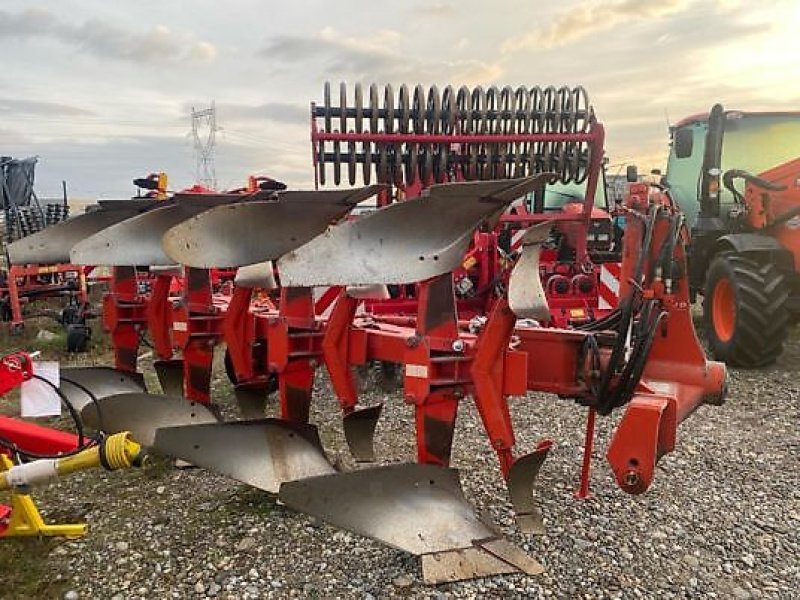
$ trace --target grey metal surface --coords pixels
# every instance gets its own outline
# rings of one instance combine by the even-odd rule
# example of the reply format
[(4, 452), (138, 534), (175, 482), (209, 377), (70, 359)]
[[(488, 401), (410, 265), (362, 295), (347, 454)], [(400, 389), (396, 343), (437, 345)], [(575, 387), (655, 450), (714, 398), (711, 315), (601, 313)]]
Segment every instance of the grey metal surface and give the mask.
[(374, 433), (382, 411), (382, 404), (352, 411), (343, 417), (343, 428), (346, 440), (351, 454), (357, 462), (371, 462), (375, 461), (374, 444)]
[(183, 397), (184, 393), (184, 363), (182, 359), (154, 360), (154, 368), (163, 393), (168, 396)]
[(480, 547), (500, 559), (514, 566), (520, 571), (528, 575), (538, 575), (544, 572), (544, 567), (537, 561), (528, 555), (522, 550), (505, 539), (495, 539), (480, 542)]
[(281, 486), (279, 498), (291, 508), (312, 515), (338, 527), (375, 539), (398, 549), (418, 555), (472, 547), (474, 541), (496, 537), (492, 529), (478, 518), (464, 496), (456, 470), (427, 464), (399, 464), (377, 468), (312, 478), (286, 483)]
[(540, 271), (540, 258), (541, 244), (548, 239), (552, 227), (552, 223), (540, 223), (528, 229), (523, 238), (521, 253), (514, 266), (509, 279), (508, 296), (509, 307), (518, 318), (524, 318), (548, 321), (551, 316), (546, 296), (541, 282)]
[(352, 298), (357, 299), (385, 300), (391, 297), (387, 286), (383, 284), (375, 284), (373, 285), (367, 285), (347, 286), (346, 291), (347, 295)]
[(176, 262), (197, 268), (238, 267), (275, 259), (322, 233), (331, 223), (343, 217), (359, 202), (377, 193), (381, 186), (370, 186), (353, 190), (286, 192), (279, 193), (277, 201), (253, 201), (216, 207), (192, 218), (172, 228), (163, 236), (162, 243), (166, 254)]
[(146, 392), (144, 379), (141, 373), (130, 373), (114, 369), (110, 367), (65, 367), (60, 370), (60, 384), (59, 388), (73, 407), (79, 411), (92, 402), (92, 396), (97, 399), (117, 394), (131, 392)]
[(515, 573), (519, 571), (516, 567), (498, 558), (480, 547), (473, 547), (462, 549), (434, 553), (423, 555), (421, 560), (423, 579), (426, 584), (434, 585), (451, 582), (503, 574)]
[[(220, 418), (211, 408), (185, 399), (162, 395), (139, 393), (126, 393), (106, 397), (98, 400), (101, 410), (104, 432), (115, 433), (122, 431), (130, 431), (135, 439), (144, 446), (152, 446), (155, 438), (156, 430), (162, 427), (169, 427), (218, 422)], [(93, 405), (87, 405), (81, 413), (81, 417), (89, 426), (97, 427), (96, 414)]]
[(273, 419), (256, 420), (181, 427), (162, 428), (156, 433), (155, 448), (168, 455), (186, 460), (193, 464), (271, 493), (278, 493), (282, 483), (304, 478), (334, 473), (334, 468), (326, 458), (315, 427)]
[(234, 283), (236, 286), (271, 290), (277, 288), (277, 283), (274, 276), (274, 265), (272, 261), (265, 261), (258, 263), (239, 267), (235, 276)]
[(545, 531), (541, 512), (534, 500), (534, 485), (539, 473), (540, 469), (550, 450), (550, 443), (540, 444), (535, 451), (515, 460), (509, 472), (507, 483), (509, 494), (519, 528), (525, 533), (543, 535)]
[(267, 396), (267, 391), (263, 386), (255, 387), (251, 387), (244, 385), (238, 385), (234, 387), (234, 393), (242, 419), (247, 420), (263, 419), (265, 416)]
[(76, 216), (12, 243), (8, 245), (9, 258), (13, 264), (45, 264), (66, 263), (70, 262), (70, 251), (75, 244), (103, 229), (137, 214), (151, 204), (140, 205), (120, 201), (120, 206), (116, 207), (112, 205), (101, 210), (96, 210)]
[(393, 204), (353, 220), (342, 222), (300, 247), (284, 256), (277, 262), (282, 285), (295, 286), (355, 285), (412, 283), (452, 271), (460, 264), (476, 227), (485, 220), (492, 221), (514, 200), (543, 185), (546, 178), (531, 177), (523, 179), (443, 184), (431, 186), (418, 198)]
[(162, 266), (176, 263), (164, 253), (161, 242), (164, 233), (177, 224), (220, 204), (229, 203), (241, 198), (237, 195), (183, 195), (175, 197), (168, 203), (110, 226), (76, 243), (70, 253), (72, 263), (117, 266)]

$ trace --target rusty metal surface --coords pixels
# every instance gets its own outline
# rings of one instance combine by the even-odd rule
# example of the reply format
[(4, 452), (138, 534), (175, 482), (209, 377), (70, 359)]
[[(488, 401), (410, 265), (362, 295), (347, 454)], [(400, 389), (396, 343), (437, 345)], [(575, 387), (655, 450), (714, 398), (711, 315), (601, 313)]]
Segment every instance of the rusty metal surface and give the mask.
[(533, 452), (516, 459), (512, 465), (507, 480), (507, 486), (518, 525), (523, 532), (539, 535), (543, 535), (545, 531), (541, 512), (534, 499), (534, 485), (542, 465), (547, 456), (551, 446), (550, 443), (543, 443)]
[(281, 486), (279, 498), (291, 508), (312, 515), (338, 527), (375, 539), (395, 548), (418, 555), (472, 547), (474, 541), (496, 537), (490, 527), (479, 519), (464, 496), (456, 470), (427, 464), (399, 464), (290, 482)]
[[(218, 422), (219, 418), (215, 411), (207, 406), (184, 399), (162, 395), (139, 393), (124, 393), (99, 399), (104, 431), (108, 433), (116, 433), (122, 431), (130, 431), (135, 439), (144, 446), (152, 446), (155, 438), (156, 432), (159, 428)], [(97, 427), (95, 405), (87, 405), (81, 412), (81, 417), (89, 426)]]
[(183, 397), (184, 393), (184, 361), (181, 359), (169, 359), (167, 360), (160, 360), (154, 361), (154, 368), (163, 393), (169, 396), (179, 397)]
[(393, 204), (353, 220), (340, 223), (301, 247), (283, 256), (277, 263), (282, 284), (294, 286), (359, 285), (412, 283), (450, 272), (460, 264), (476, 227), (485, 220), (492, 221), (514, 200), (543, 185), (545, 178), (531, 177), (526, 179), (454, 183), (430, 186), (419, 198)]
[(75, 244), (70, 254), (73, 264), (86, 264), (116, 266), (156, 266), (171, 265), (176, 263), (164, 253), (161, 242), (164, 233), (175, 225), (222, 203), (230, 203), (240, 198), (236, 195), (183, 195), (159, 207), (107, 227)]
[(359, 202), (377, 193), (381, 186), (371, 186), (354, 190), (280, 192), (276, 201), (253, 201), (216, 207), (187, 220), (171, 229), (163, 236), (162, 243), (166, 254), (178, 263), (198, 268), (237, 267), (272, 260), (297, 247), (323, 232), (331, 223), (343, 217)]
[(374, 444), (374, 433), (382, 411), (382, 404), (352, 411), (343, 417), (343, 427), (345, 438), (352, 456), (358, 462), (371, 462), (375, 461)]
[(60, 370), (60, 390), (75, 409), (79, 411), (92, 402), (92, 397), (98, 399), (117, 394), (131, 392), (146, 392), (143, 374), (123, 372), (109, 367), (65, 367)]
[(528, 229), (523, 238), (521, 253), (510, 275), (508, 291), (508, 302), (511, 309), (518, 318), (536, 319), (542, 321), (547, 321), (552, 317), (541, 281), (540, 272), (540, 258), (541, 244), (548, 239), (552, 227), (551, 223), (541, 223)]
[(155, 448), (168, 455), (186, 460), (192, 464), (271, 493), (278, 493), (282, 483), (310, 477), (334, 473), (334, 468), (327, 459), (321, 445), (316, 428), (310, 425), (286, 422), (278, 419), (265, 419), (256, 421), (247, 421), (163, 428), (156, 433)]
[(75, 244), (105, 228), (129, 218), (154, 205), (153, 201), (144, 204), (119, 201), (119, 206), (113, 203), (103, 204), (106, 208), (81, 214), (7, 245), (9, 257), (12, 264), (43, 264), (70, 263), (70, 252)]
[(274, 265), (272, 261), (266, 261), (239, 267), (235, 276), (234, 282), (236, 286), (243, 287), (256, 288), (266, 290), (276, 289), (278, 287), (274, 275)]

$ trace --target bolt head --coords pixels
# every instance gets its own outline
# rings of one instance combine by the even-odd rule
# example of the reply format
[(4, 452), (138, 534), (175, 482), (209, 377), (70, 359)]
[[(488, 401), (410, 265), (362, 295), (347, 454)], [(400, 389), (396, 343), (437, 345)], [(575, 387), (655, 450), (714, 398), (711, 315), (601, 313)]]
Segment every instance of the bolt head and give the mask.
[(624, 481), (626, 486), (630, 487), (634, 487), (638, 485), (640, 481), (640, 477), (638, 473), (631, 470), (626, 473), (624, 477)]

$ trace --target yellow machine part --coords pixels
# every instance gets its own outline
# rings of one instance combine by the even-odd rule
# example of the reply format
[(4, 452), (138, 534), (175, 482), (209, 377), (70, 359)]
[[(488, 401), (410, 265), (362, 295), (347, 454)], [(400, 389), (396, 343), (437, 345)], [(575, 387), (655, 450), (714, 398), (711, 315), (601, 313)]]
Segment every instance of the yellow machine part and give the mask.
[[(0, 529), (0, 538), (4, 537), (43, 536), (52, 537), (56, 536), (73, 538), (85, 535), (87, 530), (87, 524), (47, 524), (42, 517), (34, 501), (30, 495), (11, 490), (10, 505), (11, 510), (9, 520), (5, 525), (5, 529)], [(15, 465), (6, 455), (0, 454), (0, 475), (9, 470)]]
[(102, 446), (95, 446), (71, 456), (34, 462), (16, 466), (7, 456), (0, 454), (0, 490), (11, 490), (10, 506), (11, 511), (4, 530), (0, 528), (0, 537), (25, 536), (55, 536), (78, 537), (86, 534), (87, 524), (67, 524), (51, 525), (44, 522), (32, 498), (19, 489), (50, 480), (56, 477), (83, 470), (102, 466), (109, 470), (116, 470), (139, 465), (142, 459), (142, 450), (140, 445), (132, 439), (129, 432), (122, 432), (108, 437), (102, 442)]

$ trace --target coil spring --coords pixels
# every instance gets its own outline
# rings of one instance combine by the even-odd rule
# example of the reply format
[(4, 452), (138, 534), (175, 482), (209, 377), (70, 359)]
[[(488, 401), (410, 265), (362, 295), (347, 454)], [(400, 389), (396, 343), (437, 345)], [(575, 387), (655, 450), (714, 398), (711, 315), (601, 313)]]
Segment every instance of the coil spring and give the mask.
[[(326, 165), (331, 165), (334, 185), (341, 184), (343, 164), (350, 184), (355, 186), (360, 163), (363, 184), (370, 184), (374, 165), (377, 182), (404, 186), (419, 180), (425, 185), (453, 180), (458, 172), (465, 180), (502, 179), (553, 171), (563, 183), (582, 183), (588, 175), (589, 147), (584, 141), (527, 141), (499, 142), (490, 140), (492, 135), (559, 134), (588, 133), (595, 116), (583, 87), (503, 87), (475, 88), (446, 86), (441, 92), (435, 85), (426, 90), (419, 84), (413, 90), (402, 84), (395, 95), (392, 85), (385, 85), (382, 94), (376, 84), (369, 85), (367, 97), (361, 84), (354, 85), (353, 103), (349, 104), (346, 83), (340, 83), (338, 107), (332, 104), (330, 82), (325, 82), (323, 105), (315, 105), (311, 116), (322, 121), (321, 131), (329, 133), (380, 133), (453, 135), (453, 143), (379, 142), (364, 140), (339, 141), (319, 140), (315, 149), (320, 185), (326, 184)], [(486, 135), (486, 142), (474, 143), (458, 142), (457, 135)]]

